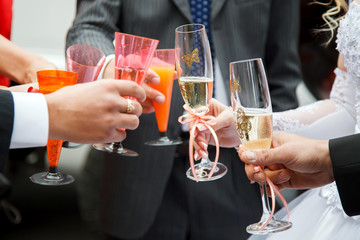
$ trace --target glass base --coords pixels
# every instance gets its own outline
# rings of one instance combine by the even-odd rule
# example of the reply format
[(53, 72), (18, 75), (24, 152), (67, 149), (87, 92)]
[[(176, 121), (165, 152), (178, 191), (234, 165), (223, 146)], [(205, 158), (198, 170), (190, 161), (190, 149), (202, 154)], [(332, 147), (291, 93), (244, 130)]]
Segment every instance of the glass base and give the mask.
[[(210, 181), (216, 180), (224, 176), (227, 172), (227, 167), (223, 164), (218, 162), (215, 170), (211, 178), (208, 177), (211, 170), (212, 165), (213, 167), (213, 162), (208, 161), (207, 163), (200, 163), (195, 165), (195, 171), (197, 175), (199, 181), (205, 182)], [(189, 168), (186, 173), (186, 176), (190, 179), (196, 181), (192, 172), (191, 168)]]
[(139, 156), (139, 154), (131, 150), (123, 148), (121, 144), (120, 145), (119, 147), (113, 145), (116, 145), (112, 143), (108, 143), (106, 144), (93, 144), (93, 147), (98, 150), (110, 153), (120, 154), (119, 155), (131, 157), (135, 157)]
[(64, 185), (69, 184), (74, 182), (74, 178), (71, 175), (59, 173), (55, 173), (43, 172), (42, 173), (38, 173), (31, 176), (30, 179), (33, 182), (37, 184), (43, 185), (54, 186)]
[(265, 228), (259, 231), (259, 230), (263, 225), (266, 221), (252, 224), (247, 227), (246, 230), (247, 232), (251, 234), (264, 235), (266, 234), (280, 232), (291, 228), (293, 223), (285, 221), (281, 221), (273, 219), (269, 223)]
[(181, 140), (170, 140), (166, 135), (165, 137), (161, 137), (158, 139), (157, 140), (153, 140), (145, 142), (145, 145), (156, 146), (164, 146), (179, 145), (183, 143)]
[(67, 148), (73, 149), (74, 148), (78, 148), (84, 145), (82, 144), (72, 142), (64, 141), (62, 147)]

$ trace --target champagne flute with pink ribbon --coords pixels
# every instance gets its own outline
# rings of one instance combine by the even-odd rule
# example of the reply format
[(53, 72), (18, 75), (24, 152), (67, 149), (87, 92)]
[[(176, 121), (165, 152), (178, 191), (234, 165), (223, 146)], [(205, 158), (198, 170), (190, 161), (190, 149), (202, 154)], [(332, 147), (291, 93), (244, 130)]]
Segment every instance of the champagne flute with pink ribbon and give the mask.
[[(104, 64), (106, 59), (105, 55), (102, 51), (97, 48), (90, 45), (82, 44), (77, 44), (69, 46), (66, 52), (67, 64), (67, 70), (73, 72), (78, 73), (78, 78), (77, 83), (83, 83), (90, 82), (96, 80)], [(64, 141), (63, 147), (70, 148), (75, 148), (81, 146), (80, 144)]]
[[(179, 122), (183, 124), (193, 123), (193, 127), (190, 131), (189, 152), (190, 167), (186, 174), (188, 178), (197, 181), (210, 181), (218, 179), (224, 176), (227, 171), (227, 167), (223, 164), (218, 162), (220, 148), (216, 134), (207, 121), (214, 117), (207, 115), (210, 101), (212, 97), (213, 87), (213, 73), (212, 60), (210, 48), (204, 25), (200, 24), (188, 24), (177, 27), (175, 31), (176, 67), (178, 75), (178, 80), (181, 93), (185, 103), (184, 108), (188, 113), (178, 118)], [(216, 144), (216, 153), (214, 162), (210, 161), (208, 157), (203, 157), (200, 163), (194, 165), (193, 146), (194, 139), (199, 123), (209, 129), (215, 140)]]
[[(234, 62), (230, 63), (230, 76), (231, 100), (235, 123), (237, 132), (243, 148), (248, 149), (265, 149), (270, 148), (272, 140), (272, 108), (266, 75), (261, 58), (247, 60)], [(286, 201), (277, 188), (268, 177), (265, 184), (260, 185), (263, 210), (261, 220), (257, 223), (249, 225), (246, 230), (252, 234), (265, 234), (283, 231), (291, 228), (292, 223), (288, 221), (282, 221), (276, 220), (274, 216), (275, 206), (275, 195), (278, 195), (285, 207), (289, 217), (289, 212)], [(271, 198), (271, 207), (269, 203), (268, 192), (270, 192)]]
[[(158, 44), (158, 40), (117, 32), (115, 34), (115, 79), (133, 81), (140, 85), (144, 82), (146, 73), (149, 67), (150, 63)], [(92, 146), (96, 149), (107, 152), (119, 154), (125, 156), (135, 157), (140, 155), (134, 151), (124, 148), (121, 142), (114, 142), (116, 143), (100, 144), (95, 144)], [(132, 111), (131, 107), (133, 107), (130, 101), (137, 100), (131, 97), (123, 96), (128, 99), (128, 112)]]

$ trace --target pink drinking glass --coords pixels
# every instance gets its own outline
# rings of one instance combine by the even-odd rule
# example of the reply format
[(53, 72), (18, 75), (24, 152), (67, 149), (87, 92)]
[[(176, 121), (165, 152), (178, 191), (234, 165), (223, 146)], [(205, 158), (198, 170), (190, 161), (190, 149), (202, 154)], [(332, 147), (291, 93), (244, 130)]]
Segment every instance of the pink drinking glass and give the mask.
[[(115, 34), (115, 79), (123, 80), (127, 80), (134, 81), (141, 86), (145, 78), (145, 75), (149, 67), (150, 63), (158, 44), (158, 40), (117, 32)], [(123, 148), (121, 142), (114, 142), (116, 143), (100, 144), (95, 144), (92, 146), (96, 149), (112, 153), (115, 153), (126, 156), (131, 156), (133, 157), (138, 156), (138, 153), (128, 149)]]
[[(106, 59), (105, 55), (102, 51), (97, 48), (90, 45), (82, 44), (76, 44), (69, 47), (66, 52), (67, 64), (67, 70), (73, 72), (78, 73), (78, 78), (77, 83), (81, 83), (90, 82), (96, 80), (104, 64)], [(74, 143), (65, 141), (62, 147), (69, 148), (75, 148), (81, 146), (81, 144)]]
[(67, 60), (67, 70), (78, 73), (78, 79), (77, 83), (81, 83), (90, 82), (96, 80), (104, 64), (106, 58), (104, 53), (100, 50), (95, 47), (89, 45), (83, 44), (76, 44), (69, 47), (66, 52)]

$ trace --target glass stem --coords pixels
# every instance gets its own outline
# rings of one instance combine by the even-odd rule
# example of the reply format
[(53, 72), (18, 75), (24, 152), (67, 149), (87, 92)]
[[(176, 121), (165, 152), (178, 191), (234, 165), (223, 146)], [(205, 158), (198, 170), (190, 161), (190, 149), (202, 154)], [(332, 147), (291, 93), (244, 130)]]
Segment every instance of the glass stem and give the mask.
[(167, 137), (166, 131), (164, 132), (159, 132), (159, 137), (162, 138)]
[(263, 213), (261, 218), (261, 222), (264, 222), (269, 218), (271, 211), (269, 200), (269, 198), (267, 192), (266, 183), (262, 184), (259, 184), (260, 186), (261, 197), (262, 201)]
[(211, 163), (209, 159), (207, 158), (201, 158), (201, 163), (200, 164), (205, 166), (210, 165), (212, 165), (209, 163)]
[(123, 147), (121, 142), (114, 142), (113, 145), (113, 151), (116, 152), (120, 149), (121, 150), (123, 150)]
[(49, 166), (49, 173), (51, 173), (56, 174), (57, 172), (57, 166), (53, 167)]

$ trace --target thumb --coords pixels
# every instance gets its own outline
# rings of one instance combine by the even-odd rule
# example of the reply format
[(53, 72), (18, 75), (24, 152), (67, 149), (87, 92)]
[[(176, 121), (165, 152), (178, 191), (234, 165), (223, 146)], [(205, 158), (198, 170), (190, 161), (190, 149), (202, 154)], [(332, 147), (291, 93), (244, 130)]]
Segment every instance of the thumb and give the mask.
[(240, 154), (240, 157), (242, 161), (248, 164), (263, 166), (265, 166), (280, 163), (282, 162), (281, 155), (277, 154), (277, 150), (273, 149), (263, 149), (261, 150), (251, 150), (245, 151)]

